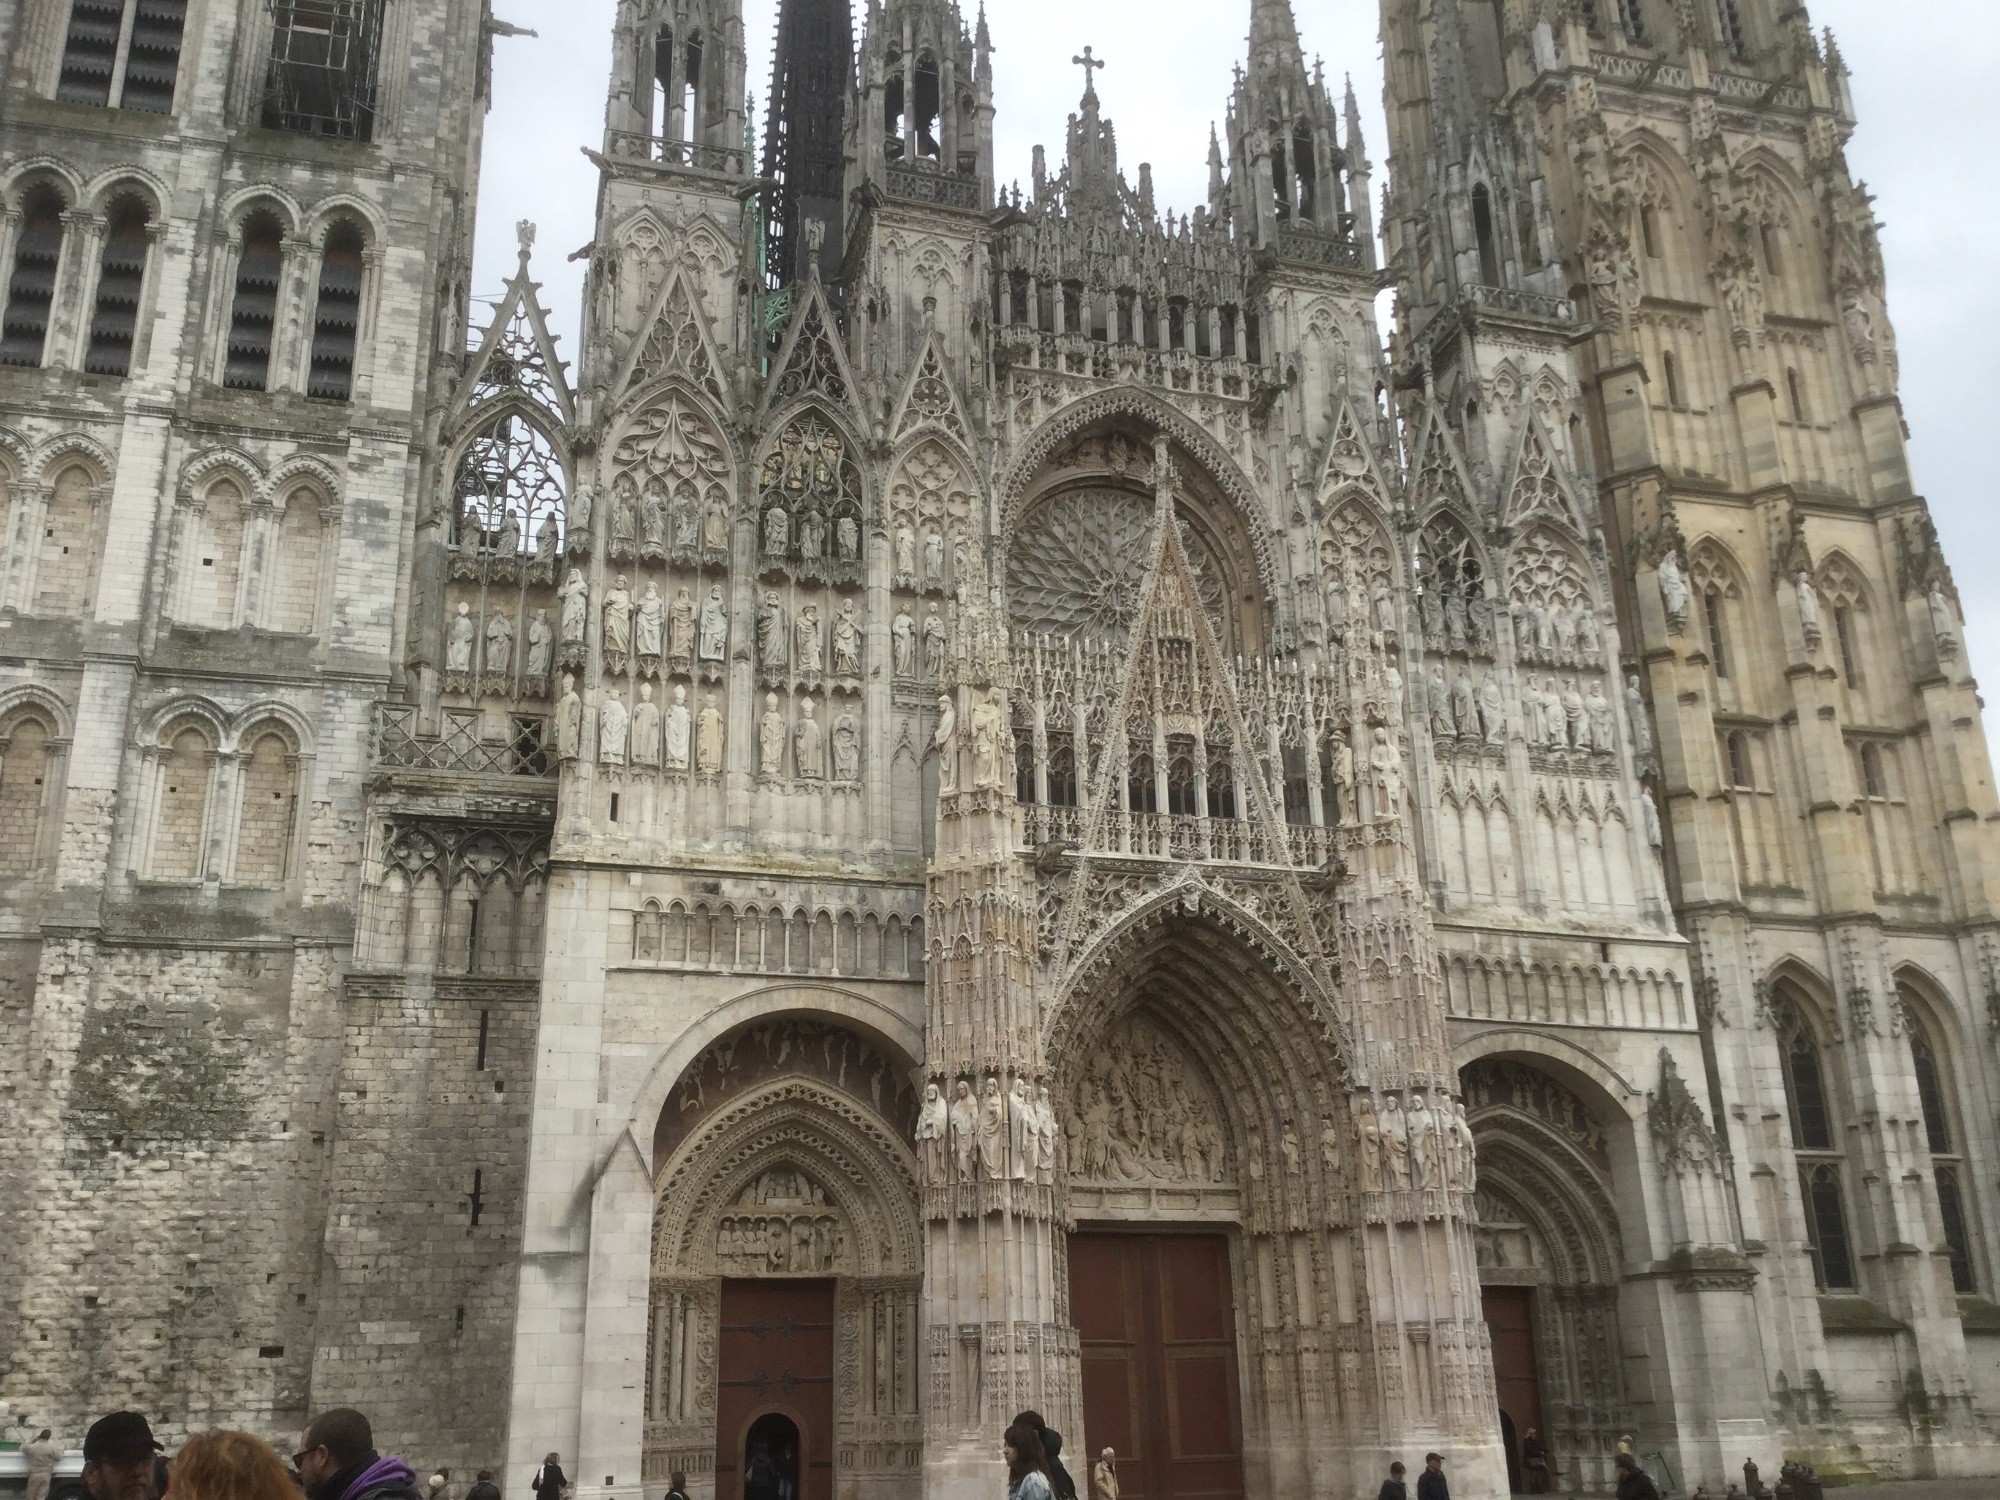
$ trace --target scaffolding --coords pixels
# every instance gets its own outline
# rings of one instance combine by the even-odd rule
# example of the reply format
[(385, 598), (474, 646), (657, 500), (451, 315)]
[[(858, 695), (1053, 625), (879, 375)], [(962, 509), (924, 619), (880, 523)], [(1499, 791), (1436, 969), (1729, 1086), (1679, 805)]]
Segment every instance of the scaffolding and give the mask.
[(267, 0), (272, 20), (272, 38), (263, 123), (270, 128), (362, 142), (371, 140), (376, 115), (383, 0)]

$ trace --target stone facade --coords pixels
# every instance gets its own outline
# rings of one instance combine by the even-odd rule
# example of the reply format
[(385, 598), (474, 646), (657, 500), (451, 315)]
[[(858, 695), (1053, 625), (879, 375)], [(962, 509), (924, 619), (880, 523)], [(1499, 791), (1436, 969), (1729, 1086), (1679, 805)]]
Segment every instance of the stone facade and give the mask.
[[(1991, 784), (1950, 578), (1906, 474), (1874, 225), (1839, 156), (1851, 119), (1839, 58), (1776, 5), (1384, 3), (1393, 158), (1379, 258), (1359, 111), (1306, 69), (1286, 0), (1258, 0), (1205, 203), (1183, 217), (1124, 171), (1090, 55), (1061, 161), (997, 189), (989, 35), (946, 0), (870, 8), (835, 151), (817, 57), (847, 30), (798, 0), (780, 30), (787, 136), (758, 209), (734, 0), (620, 0), (581, 353), (565, 363), (537, 295), (530, 224), (505, 299), (467, 347), (463, 285), (491, 16), (463, 0), (342, 11), (352, 39), (416, 61), (325, 110), (283, 45), (284, 6), (192, 6), (168, 104), (124, 28), (106, 85), (61, 5), (9, 19), (9, 125), (36, 145), (6, 165), (0, 796), (6, 1178), (29, 1230), (0, 1248), (0, 1398), (65, 1421), (128, 1399), (175, 1432), (228, 1419), (278, 1431), (349, 1400), (416, 1459), (520, 1475), (556, 1447), (588, 1500), (734, 1493), (751, 1420), (796, 1420), (812, 1496), (991, 1492), (1000, 1427), (1029, 1405), (1065, 1431), (1076, 1470), (1115, 1422), (1092, 1245), (1205, 1234), (1224, 1246), (1223, 1327), (1176, 1397), (1223, 1411), (1222, 1490), (1279, 1497), (1365, 1489), (1392, 1457), (1447, 1451), (1461, 1494), (1500, 1495), (1537, 1420), (1570, 1486), (1600, 1487), (1625, 1433), (1690, 1487), (1789, 1456), (1879, 1474), (1995, 1471)], [(745, 1373), (737, 1349), (821, 1305), (825, 1372)], [(1399, 292), (1388, 357), (1374, 309), (1385, 280)]]

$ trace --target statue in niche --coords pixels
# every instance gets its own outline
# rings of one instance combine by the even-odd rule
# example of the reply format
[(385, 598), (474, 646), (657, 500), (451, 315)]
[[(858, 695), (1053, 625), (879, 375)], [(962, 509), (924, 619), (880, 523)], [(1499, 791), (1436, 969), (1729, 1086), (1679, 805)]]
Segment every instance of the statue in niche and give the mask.
[(1558, 606), (1549, 611), (1555, 643), (1554, 657), (1559, 666), (1575, 667), (1578, 663), (1578, 643), (1575, 613)]
[(485, 633), (484, 670), (489, 677), (506, 677), (510, 671), (513, 657), (514, 631), (512, 619), (504, 611), (496, 610), (488, 620)]
[(1947, 660), (1955, 656), (1958, 649), (1957, 623), (1949, 601), (1941, 585), (1934, 582), (1927, 593), (1927, 605), (1938, 655)]
[(567, 531), (573, 550), (580, 544), (587, 545), (592, 522), (594, 492), (591, 486), (583, 485), (570, 499), (566, 508)]
[(975, 700), (971, 721), (975, 772), (974, 782), (977, 787), (998, 787), (1001, 782), (1000, 738), (1005, 720), (999, 692), (995, 690), (990, 696)]
[(608, 767), (619, 767), (626, 763), (630, 716), (616, 686), (608, 689), (599, 711), (599, 762)]
[(1005, 1101), (998, 1076), (988, 1075), (983, 1086), (978, 1125), (978, 1141), (980, 1164), (987, 1181), (1005, 1180), (1008, 1172), (1008, 1132)]
[(667, 656), (672, 660), (684, 663), (693, 660), (695, 642), (696, 614), (689, 589), (683, 585), (677, 591), (675, 599), (668, 613), (666, 636)]
[(1669, 629), (1678, 635), (1685, 626), (1691, 595), (1686, 575), (1681, 565), (1677, 551), (1670, 549), (1662, 556), (1657, 566), (1657, 581)]
[(629, 557), (636, 551), (638, 529), (637, 502), (629, 479), (621, 479), (616, 487), (611, 522), (611, 552), (614, 557)]
[(784, 719), (779, 711), (777, 695), (773, 693), (766, 696), (765, 711), (760, 720), (759, 733), (760, 775), (767, 777), (781, 776), (786, 734)]
[(631, 642), (632, 603), (626, 579), (623, 575), (618, 575), (612, 588), (606, 595), (603, 610), (603, 646), (606, 654), (629, 655)]
[(1608, 753), (1615, 749), (1616, 741), (1615, 727), (1616, 711), (1606, 695), (1601, 681), (1592, 679), (1585, 707), (1590, 727), (1590, 737), (1595, 750)]
[(1362, 1095), (1355, 1100), (1356, 1129), (1359, 1141), (1359, 1173), (1362, 1191), (1380, 1191), (1383, 1186), (1383, 1156), (1385, 1147), (1384, 1136), (1372, 1095)]
[(462, 601), (458, 604), (456, 614), (449, 628), (445, 661), (447, 673), (468, 674), (472, 671), (472, 654), (477, 633), (475, 624), (471, 618), (469, 604)]
[(906, 610), (900, 607), (892, 623), (892, 659), (894, 674), (899, 678), (909, 678), (915, 676), (916, 623)]
[(1472, 591), (1468, 607), (1470, 644), (1474, 653), (1481, 655), (1492, 655), (1494, 641), (1494, 603), (1485, 593), (1483, 585), (1471, 585)]
[(1481, 685), (1479, 699), (1479, 717), (1485, 740), (1489, 746), (1499, 746), (1505, 743), (1507, 724), (1505, 697), (1496, 674), (1489, 670)]
[(571, 567), (558, 595), (560, 603), (561, 641), (567, 645), (581, 645), (584, 639), (588, 604), (588, 587), (579, 568)]
[(1385, 638), (1393, 636), (1396, 630), (1396, 613), (1393, 595), (1386, 579), (1377, 582), (1373, 596), (1374, 626), (1376, 633)]
[(1344, 642), (1350, 619), (1347, 591), (1345, 582), (1336, 571), (1328, 581), (1325, 591), (1326, 613), (1330, 635), (1337, 642)]
[(824, 755), (823, 732), (815, 717), (815, 706), (811, 697), (801, 699), (800, 707), (801, 719), (794, 732), (796, 775), (802, 779), (820, 780), (824, 778)]
[(1037, 1131), (1039, 1136), (1036, 1177), (1038, 1183), (1045, 1186), (1053, 1184), (1055, 1165), (1061, 1134), (1049, 1087), (1045, 1082), (1038, 1089), (1034, 1106)]
[(925, 1170), (925, 1181), (930, 1184), (941, 1184), (947, 1181), (948, 1165), (949, 1108), (937, 1084), (933, 1082), (927, 1085), (924, 1104), (920, 1113), (915, 1137), (919, 1155)]
[(1454, 588), (1446, 598), (1444, 607), (1445, 617), (1445, 638), (1448, 649), (1454, 653), (1464, 653), (1467, 649), (1469, 633), (1466, 602), (1463, 594)]
[(536, 534), (535, 559), (537, 563), (552, 565), (560, 550), (560, 528), (553, 511), (543, 521)]
[(702, 544), (705, 551), (717, 553), (727, 553), (729, 546), (729, 525), (726, 505), (720, 495), (711, 495), (704, 509), (702, 524)]
[(1346, 730), (1338, 730), (1333, 737), (1331, 770), (1339, 804), (1339, 815), (1349, 821), (1358, 821), (1356, 806), (1357, 774), (1354, 754)]
[(1411, 1188), (1410, 1140), (1407, 1125), (1396, 1096), (1390, 1095), (1383, 1099), (1380, 1120), (1384, 1158), (1384, 1183), (1389, 1190), (1404, 1191)]
[(653, 701), (653, 690), (650, 682), (642, 682), (639, 688), (639, 702), (632, 708), (630, 726), (630, 761), (634, 766), (658, 769), (660, 762), (662, 716), (660, 709)]
[(1413, 1184), (1419, 1188), (1436, 1189), (1444, 1187), (1442, 1141), (1436, 1119), (1421, 1093), (1412, 1093), (1404, 1120), (1410, 1137), (1411, 1165)]
[(807, 509), (799, 521), (799, 553), (802, 560), (817, 561), (824, 556), (825, 523), (820, 513), (815, 509)]
[(1648, 847), (1658, 854), (1663, 848), (1663, 828), (1657, 803), (1651, 790), (1642, 787), (1640, 798), (1640, 807), (1643, 825)]
[(759, 663), (767, 672), (780, 672), (788, 666), (789, 648), (786, 612), (776, 591), (768, 591), (757, 615), (756, 628)]
[(1401, 754), (1386, 728), (1378, 727), (1375, 731), (1373, 746), (1369, 756), (1375, 799), (1376, 818), (1390, 818), (1400, 815), (1404, 784)]
[(953, 1149), (960, 1181), (971, 1182), (974, 1178), (978, 1140), (978, 1109), (968, 1080), (960, 1079), (956, 1085), (950, 1120)]
[(938, 699), (939, 719), (934, 740), (939, 759), (939, 792), (951, 792), (956, 788), (957, 732), (956, 712), (949, 694)]
[(727, 607), (724, 602), (721, 585), (713, 585), (702, 608), (699, 625), (699, 656), (705, 662), (720, 662), (725, 659), (728, 627)]
[(520, 551), (521, 527), (519, 517), (511, 510), (503, 510), (495, 538), (493, 550), (498, 558), (508, 559), (517, 557)]
[(538, 608), (526, 631), (527, 648), (526, 659), (526, 671), (530, 679), (539, 680), (546, 677), (550, 669), (553, 650), (553, 631), (545, 609)]
[(1452, 715), (1458, 733), (1468, 735), (1476, 732), (1478, 723), (1476, 694), (1467, 671), (1461, 666), (1452, 687)]
[(914, 582), (916, 575), (916, 559), (917, 539), (914, 530), (906, 523), (901, 523), (896, 528), (894, 535), (894, 549), (897, 580)]
[(816, 677), (822, 669), (825, 658), (823, 633), (817, 603), (807, 603), (801, 607), (795, 627), (796, 643), (796, 666), (801, 674)]
[(580, 758), (582, 731), (582, 701), (576, 690), (574, 674), (564, 673), (562, 680), (562, 694), (556, 706), (558, 756), (561, 761), (574, 762)]
[(1654, 747), (1651, 727), (1639, 682), (1636, 676), (1628, 676), (1624, 695), (1628, 724), (1636, 750), (1642, 759), (1651, 756)]
[(1282, 1122), (1279, 1149), (1287, 1176), (1294, 1176), (1302, 1172), (1303, 1162), (1302, 1147), (1292, 1120), (1287, 1119)]
[(1563, 683), (1560, 700), (1564, 724), (1564, 741), (1570, 748), (1588, 750), (1592, 748), (1590, 727), (1585, 702), (1577, 686), (1576, 680), (1572, 678)]
[(673, 506), (671, 529), (674, 549), (678, 553), (685, 554), (694, 552), (698, 546), (699, 518), (691, 497), (683, 493)]
[(789, 541), (790, 519), (784, 507), (773, 503), (764, 513), (764, 552), (767, 558), (782, 559), (789, 553)]
[(656, 660), (661, 656), (665, 626), (665, 602), (658, 590), (657, 583), (650, 580), (636, 610), (637, 653), (641, 658)]
[(1588, 666), (1602, 666), (1604, 658), (1601, 628), (1595, 610), (1586, 602), (1578, 604), (1575, 610), (1575, 630), (1580, 664)]
[(1324, 1116), (1321, 1121), (1320, 1140), (1320, 1153), (1323, 1168), (1330, 1183), (1339, 1180), (1341, 1154), (1339, 1130), (1333, 1116)]
[(1454, 1100), (1450, 1128), (1456, 1142), (1459, 1166), (1454, 1185), (1458, 1191), (1473, 1192), (1477, 1186), (1477, 1159), (1475, 1138), (1468, 1122), (1463, 1100)]
[(1441, 585), (1424, 590), (1420, 599), (1419, 606), (1426, 651), (1437, 653), (1446, 650), (1447, 634), (1444, 594)]
[(837, 520), (835, 530), (838, 559), (843, 562), (855, 562), (859, 561), (860, 540), (858, 523), (852, 515), (843, 514)]
[(1552, 675), (1543, 679), (1540, 695), (1545, 741), (1549, 748), (1559, 750), (1567, 748), (1569, 741), (1568, 718), (1556, 678)]
[(949, 630), (934, 601), (930, 606), (922, 628), (926, 675), (934, 679), (942, 678), (949, 644)]
[(859, 739), (857, 726), (852, 715), (843, 713), (836, 722), (832, 738), (834, 773), (835, 779), (842, 782), (854, 782), (859, 780)]
[(1040, 1136), (1026, 1080), (1018, 1075), (1014, 1078), (1008, 1102), (1010, 1158), (1009, 1176), (1017, 1180), (1033, 1181), (1038, 1170)]
[(1457, 731), (1450, 693), (1441, 664), (1433, 659), (1425, 690), (1431, 731), (1434, 736), (1448, 738), (1454, 736)]
[(642, 502), (641, 522), (643, 549), (647, 556), (657, 557), (665, 554), (668, 538), (668, 502), (663, 486), (655, 479), (647, 485)]
[(1514, 627), (1517, 658), (1522, 664), (1534, 664), (1537, 660), (1535, 649), (1533, 605), (1527, 602), (1519, 602), (1513, 607), (1512, 616)]
[(709, 775), (719, 773), (722, 767), (725, 730), (724, 720), (714, 694), (709, 694), (698, 719), (696, 738), (696, 768), (699, 773)]
[(1537, 603), (1533, 609), (1535, 647), (1537, 658), (1546, 665), (1561, 665), (1556, 624), (1556, 610)]
[(677, 684), (674, 688), (674, 699), (664, 715), (664, 756), (666, 768), (670, 771), (685, 772), (689, 767), (692, 718), (687, 702), (687, 688)]
[(925, 574), (924, 581), (927, 587), (943, 587), (945, 583), (945, 539), (941, 531), (934, 527), (925, 529), (923, 541), (925, 561)]
[(833, 626), (833, 656), (835, 673), (844, 678), (858, 678), (860, 670), (860, 647), (859, 624), (854, 601), (850, 599), (844, 602)]

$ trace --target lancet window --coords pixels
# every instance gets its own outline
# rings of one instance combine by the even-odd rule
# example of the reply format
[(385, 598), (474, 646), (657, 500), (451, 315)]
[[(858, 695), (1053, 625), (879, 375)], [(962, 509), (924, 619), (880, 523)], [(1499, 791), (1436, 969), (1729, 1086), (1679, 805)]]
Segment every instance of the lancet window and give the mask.
[(1969, 1224), (1968, 1182), (1949, 1078), (1931, 1030), (1922, 1015), (1922, 1004), (1912, 992), (1899, 986), (1897, 1001), (1912, 1058), (1945, 1244), (1949, 1256), (1955, 1290), (1961, 1295), (1974, 1295), (1978, 1289)]
[(90, 373), (124, 377), (130, 373), (151, 240), (151, 211), (145, 201), (134, 194), (124, 194), (114, 202), (109, 213), (100, 261), (85, 369)]
[(548, 697), (560, 649), (569, 649), (568, 663), (580, 665), (584, 628), (582, 603), (568, 612), (575, 617), (564, 624), (564, 601), (555, 588), (565, 541), (567, 478), (562, 457), (547, 431), (514, 406), (494, 415), (466, 444), (455, 470), (448, 539), (450, 580), (443, 655), (446, 692), (518, 699)]
[(67, 202), (52, 184), (37, 182), (22, 196), (20, 226), (16, 234), (13, 265), (10, 269), (4, 325), (0, 325), (0, 363), (37, 368), (44, 362), (58, 272), (62, 256)]
[(1777, 985), (1772, 1005), (1806, 1222), (1807, 1241), (1818, 1285), (1825, 1291), (1854, 1291), (1857, 1286), (1845, 1211), (1840, 1156), (1819, 1038), (1788, 984)]
[(66, 102), (166, 114), (173, 108), (188, 0), (73, 0), (55, 97)]

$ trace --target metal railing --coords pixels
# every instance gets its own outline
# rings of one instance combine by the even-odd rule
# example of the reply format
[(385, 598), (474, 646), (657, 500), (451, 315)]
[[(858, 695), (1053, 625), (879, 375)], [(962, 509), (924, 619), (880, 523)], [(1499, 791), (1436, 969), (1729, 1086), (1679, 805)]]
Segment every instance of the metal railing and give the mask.
[(615, 131), (610, 133), (608, 141), (610, 157), (624, 161), (643, 161), (662, 166), (739, 177), (750, 175), (750, 155), (746, 149), (670, 139), (643, 133)]
[(447, 711), (437, 732), (425, 734), (419, 710), (413, 705), (376, 703), (374, 716), (373, 763), (377, 769), (421, 771), (468, 775), (553, 779), (557, 771), (551, 720), (540, 714), (508, 713), (504, 736), (494, 737), (483, 731), (484, 719), (479, 714)]

